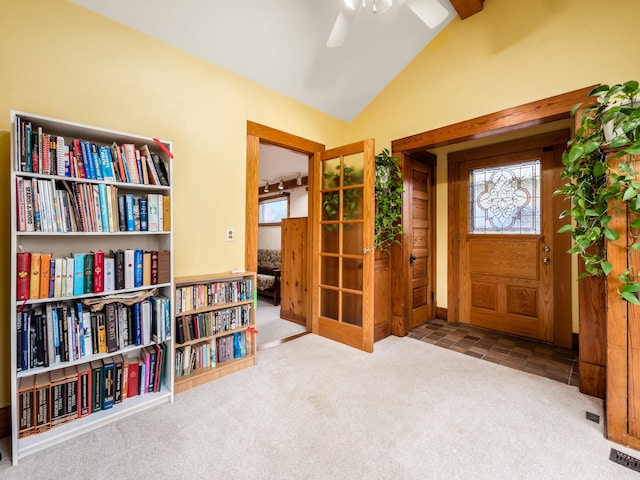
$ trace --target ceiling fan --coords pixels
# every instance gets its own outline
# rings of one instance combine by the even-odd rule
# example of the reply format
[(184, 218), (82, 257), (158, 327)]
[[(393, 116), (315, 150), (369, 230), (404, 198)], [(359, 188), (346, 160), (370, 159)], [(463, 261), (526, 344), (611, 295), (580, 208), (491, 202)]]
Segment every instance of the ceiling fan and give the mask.
[[(374, 14), (379, 14), (393, 6), (393, 0), (347, 0), (343, 0), (343, 7), (337, 17), (332, 30), (327, 41), (326, 46), (330, 48), (335, 48), (341, 46), (347, 37), (350, 29), (351, 22), (358, 10), (358, 5), (361, 5), (362, 10), (366, 9), (369, 3)], [(411, 9), (413, 13), (431, 29), (435, 28), (443, 22), (449, 15), (449, 11), (440, 4), (438, 0), (396, 0), (400, 5), (404, 4)]]

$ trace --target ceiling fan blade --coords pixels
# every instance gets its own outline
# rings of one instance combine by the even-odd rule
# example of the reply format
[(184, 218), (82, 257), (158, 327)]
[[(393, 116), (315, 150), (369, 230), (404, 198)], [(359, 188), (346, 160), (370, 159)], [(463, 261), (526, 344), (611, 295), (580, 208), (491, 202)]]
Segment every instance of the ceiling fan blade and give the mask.
[(417, 16), (431, 29), (435, 28), (443, 22), (449, 15), (449, 11), (445, 8), (436, 0), (407, 0), (406, 4), (413, 12)]
[(341, 46), (344, 42), (349, 32), (350, 26), (347, 17), (344, 12), (340, 12), (335, 22), (326, 44), (327, 48), (335, 48)]

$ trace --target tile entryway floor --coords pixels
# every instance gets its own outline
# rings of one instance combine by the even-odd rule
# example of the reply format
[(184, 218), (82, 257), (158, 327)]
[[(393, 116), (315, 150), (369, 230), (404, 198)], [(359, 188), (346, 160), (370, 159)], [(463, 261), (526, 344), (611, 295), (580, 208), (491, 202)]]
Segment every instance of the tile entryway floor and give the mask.
[(578, 359), (577, 352), (532, 340), (464, 324), (458, 324), (436, 319), (419, 326), (409, 332), (409, 337), (449, 349), (484, 360), (549, 378), (569, 385), (578, 386)]

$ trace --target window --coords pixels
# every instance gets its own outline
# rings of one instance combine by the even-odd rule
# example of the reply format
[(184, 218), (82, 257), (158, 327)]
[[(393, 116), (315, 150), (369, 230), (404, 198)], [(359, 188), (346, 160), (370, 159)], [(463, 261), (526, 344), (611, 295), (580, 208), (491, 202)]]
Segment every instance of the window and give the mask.
[(536, 160), (523, 163), (476, 169), (469, 172), (469, 233), (476, 234), (540, 234), (540, 160)]
[(259, 217), (258, 221), (260, 225), (279, 225), (282, 219), (289, 217), (289, 193), (285, 193), (277, 196), (266, 197), (259, 199), (259, 208), (258, 213)]

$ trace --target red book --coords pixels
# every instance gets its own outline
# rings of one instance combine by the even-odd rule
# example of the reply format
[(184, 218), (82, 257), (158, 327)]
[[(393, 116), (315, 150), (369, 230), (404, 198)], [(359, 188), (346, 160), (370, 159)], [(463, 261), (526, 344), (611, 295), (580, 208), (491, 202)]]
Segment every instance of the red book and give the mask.
[(16, 290), (17, 300), (25, 300), (29, 298), (30, 290), (31, 260), (31, 252), (17, 252), (17, 273)]
[(77, 178), (86, 178), (86, 173), (84, 165), (82, 150), (79, 139), (73, 139), (73, 146), (77, 168)]
[(104, 251), (97, 251), (93, 253), (94, 257), (93, 268), (93, 293), (99, 293), (104, 291)]
[(138, 395), (139, 377), (139, 365), (137, 359), (131, 359), (128, 364), (127, 395), (128, 398)]

